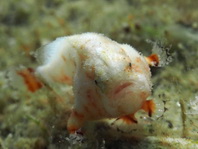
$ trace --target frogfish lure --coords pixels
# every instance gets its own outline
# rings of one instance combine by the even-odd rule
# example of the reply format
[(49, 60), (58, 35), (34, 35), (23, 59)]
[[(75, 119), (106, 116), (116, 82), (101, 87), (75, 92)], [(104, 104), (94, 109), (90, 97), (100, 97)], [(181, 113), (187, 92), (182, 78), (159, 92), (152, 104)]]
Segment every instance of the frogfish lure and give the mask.
[[(35, 69), (33, 74), (33, 70), (29, 69), (22, 72), (18, 72), (23, 78), (30, 91), (34, 92), (37, 89), (43, 87), (37, 78), (46, 83), (55, 82), (63, 83), (70, 86), (73, 86), (74, 100), (73, 109), (68, 120), (67, 128), (70, 133), (74, 133), (83, 126), (86, 121), (98, 120), (105, 118), (114, 118), (121, 119), (127, 123), (138, 123), (134, 116), (137, 111), (141, 109), (145, 110), (151, 116), (155, 108), (154, 101), (146, 99), (151, 95), (151, 87), (152, 89), (150, 66), (157, 66), (159, 62), (158, 56), (155, 53), (148, 57), (145, 57), (134, 49), (134, 48), (126, 44), (120, 44), (100, 34), (94, 33), (84, 33), (82, 34), (69, 36), (58, 38), (54, 41), (43, 47), (39, 56), (43, 61), (43, 63)], [(35, 75), (32, 78), (31, 75)]]

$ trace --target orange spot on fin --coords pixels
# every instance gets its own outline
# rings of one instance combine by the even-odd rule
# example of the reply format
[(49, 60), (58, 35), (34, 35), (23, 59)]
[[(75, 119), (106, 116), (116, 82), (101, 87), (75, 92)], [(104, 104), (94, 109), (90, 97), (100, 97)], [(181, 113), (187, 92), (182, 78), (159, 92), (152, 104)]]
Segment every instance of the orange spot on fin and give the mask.
[(67, 128), (70, 133), (74, 133), (82, 127), (84, 122), (84, 115), (79, 112), (75, 111), (77, 110), (72, 110), (72, 112), (68, 120), (67, 124)]
[(67, 131), (68, 130), (70, 134), (74, 134), (79, 128), (78, 128), (74, 126), (69, 126), (71, 127), (67, 127)]
[(34, 70), (31, 68), (26, 68), (28, 69), (21, 70), (16, 73), (21, 76), (23, 79), (29, 91), (34, 92), (41, 88), (42, 88), (43, 85), (42, 84), (36, 77), (34, 74)]
[(84, 132), (80, 130), (81, 129), (74, 127), (76, 126), (72, 126), (66, 129), (68, 130), (70, 134), (77, 134), (83, 136), (84, 134)]
[(134, 114), (130, 114), (132, 115), (128, 115), (118, 118), (117, 120), (121, 119), (122, 120), (126, 123), (128, 124), (137, 123), (137, 119), (136, 119)]
[(159, 64), (159, 56), (157, 54), (153, 54), (151, 55), (147, 57), (146, 58), (145, 56), (146, 60), (150, 66), (158, 66)]
[(53, 78), (55, 82), (56, 81), (60, 83), (66, 83), (64, 84), (72, 85), (73, 83), (72, 78), (68, 77), (70, 76), (64, 75), (60, 75), (62, 76), (56, 77)]
[(141, 109), (145, 110), (145, 111), (149, 113), (147, 114), (151, 117), (155, 110), (155, 102), (154, 104), (153, 100), (148, 100), (144, 102)]
[(61, 78), (60, 77), (60, 82), (61, 82), (71, 85), (73, 84), (72, 80), (69, 76), (65, 75)]

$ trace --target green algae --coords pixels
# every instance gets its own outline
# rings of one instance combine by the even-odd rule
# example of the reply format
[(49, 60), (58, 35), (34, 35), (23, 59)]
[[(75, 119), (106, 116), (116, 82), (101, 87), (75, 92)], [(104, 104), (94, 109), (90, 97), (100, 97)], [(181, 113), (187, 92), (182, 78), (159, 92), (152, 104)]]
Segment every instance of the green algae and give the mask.
[[(4, 149), (19, 148), (29, 149), (36, 148), (48, 148), (52, 149), (61, 148), (185, 148), (197, 148), (198, 126), (197, 115), (198, 81), (197, 77), (198, 69), (198, 48), (197, 44), (198, 38), (198, 14), (196, 1), (175, 1), (171, 0), (163, 1), (127, 0), (121, 1), (111, 0), (91, 1), (87, 0), (83, 1), (77, 0), (73, 1), (69, 0), (53, 0), (55, 1), (43, 0), (38, 1), (26, 0), (18, 1), (12, 0), (0, 2), (0, 54), (1, 58), (0, 63), (0, 148)], [(88, 132), (85, 140), (75, 142), (74, 139), (70, 138), (66, 128), (67, 119), (71, 108), (72, 102), (64, 98), (70, 96), (63, 93), (59, 93), (59, 89), (50, 90), (45, 88), (35, 93), (29, 93), (20, 79), (20, 77), (13, 77), (12, 71), (23, 66), (28, 67), (36, 67), (38, 64), (32, 53), (41, 46), (57, 37), (90, 31), (102, 33), (119, 42), (127, 43), (133, 46), (144, 54), (149, 55), (152, 51), (152, 44), (145, 41), (147, 40), (164, 42), (165, 39), (167, 44), (160, 48), (163, 50), (171, 45), (170, 53), (172, 57), (172, 62), (165, 66), (158, 68), (152, 68), (153, 78), (153, 94), (152, 96), (157, 104), (157, 111), (152, 118), (148, 118), (145, 113), (140, 111), (137, 115), (140, 122), (138, 126), (128, 126), (117, 124), (113, 127), (110, 122), (99, 122), (91, 124), (87, 124)], [(145, 117), (146, 121), (140, 118)]]

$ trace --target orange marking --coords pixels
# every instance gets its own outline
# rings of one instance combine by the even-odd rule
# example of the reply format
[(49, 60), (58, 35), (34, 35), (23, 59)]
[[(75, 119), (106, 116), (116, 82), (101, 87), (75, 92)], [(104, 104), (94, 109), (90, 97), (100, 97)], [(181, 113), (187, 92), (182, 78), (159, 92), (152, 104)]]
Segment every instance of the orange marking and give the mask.
[(138, 65), (134, 64), (132, 64), (132, 69), (136, 72), (142, 73), (142, 71)]
[(88, 90), (87, 91), (87, 98), (88, 98), (90, 103), (93, 107), (97, 108), (97, 105), (93, 102), (95, 102), (94, 97), (93, 91), (90, 89)]
[(155, 102), (154, 104), (153, 100), (148, 100), (144, 102), (141, 108), (142, 109), (147, 112), (149, 113), (147, 114), (151, 117), (155, 110)]
[(141, 58), (139, 57), (137, 58), (136, 59), (137, 64), (138, 63), (142, 62)]
[(146, 99), (149, 95), (150, 94), (146, 92), (142, 92), (141, 91), (140, 96), (142, 99)]
[(61, 82), (68, 83), (66, 84), (72, 85), (72, 80), (69, 76), (65, 75), (61, 78), (60, 77), (61, 81)]
[(42, 88), (43, 85), (42, 84), (36, 77), (34, 74), (34, 70), (31, 68), (27, 68), (27, 69), (19, 71), (16, 73), (18, 74), (22, 77), (29, 91), (34, 92), (39, 89)]
[(91, 114), (90, 111), (89, 107), (88, 106), (84, 106), (84, 109), (87, 113)]
[(158, 66), (159, 64), (159, 58), (157, 54), (153, 54), (151, 55), (147, 57), (146, 58), (145, 56), (146, 60), (150, 66)]
[(94, 80), (95, 76), (95, 67), (93, 65), (91, 68), (91, 71), (86, 72), (87, 77), (92, 80)]
[(72, 114), (76, 117), (80, 118), (81, 119), (85, 118), (84, 117), (84, 115), (74, 110), (73, 110)]
[(79, 54), (81, 61), (85, 61), (88, 57), (89, 56), (85, 56), (87, 55), (80, 53), (82, 54)]
[(64, 75), (59, 78), (57, 77), (56, 79), (54, 76), (54, 80), (60, 82), (61, 83), (65, 83), (69, 85), (72, 85), (73, 83), (72, 79), (68, 76), (66, 75)]
[(70, 134), (74, 134), (79, 128), (76, 127), (72, 125), (73, 126), (68, 126), (67, 129), (68, 130)]
[(80, 46), (81, 51), (82, 50), (86, 48), (84, 47), (88, 44), (87, 43), (91, 41), (90, 39), (86, 41)]
[(119, 93), (124, 89), (133, 84), (130, 82), (126, 82), (128, 83), (125, 83), (119, 86), (115, 89), (114, 94), (115, 95)]
[(64, 62), (68, 61), (67, 60), (65, 56), (63, 55), (61, 56)]
[[(137, 58), (136, 59), (137, 64), (138, 63), (142, 63), (143, 65), (143, 62), (141, 58), (139, 57)], [(146, 66), (148, 65), (144, 65), (144, 71), (145, 69), (148, 74), (150, 71), (149, 67)]]
[(123, 120), (124, 122), (128, 124), (137, 123), (137, 119), (136, 119), (134, 114), (130, 114), (132, 115), (128, 115), (118, 118), (119, 119)]
[[(103, 111), (99, 106), (98, 108), (97, 101), (93, 98), (95, 98), (94, 95), (94, 94), (93, 90), (89, 89), (88, 91), (87, 89), (87, 97), (89, 101), (89, 106), (92, 106), (94, 111), (97, 111), (98, 112), (98, 116), (103, 115), (103, 114), (102, 110)], [(97, 116), (96, 113), (95, 116)]]
[(89, 88), (87, 91), (87, 98), (91, 101), (93, 101), (93, 97), (94, 99), (92, 92), (91, 88), (90, 90)]
[(86, 75), (90, 80), (94, 80), (95, 74), (88, 72), (87, 71)]

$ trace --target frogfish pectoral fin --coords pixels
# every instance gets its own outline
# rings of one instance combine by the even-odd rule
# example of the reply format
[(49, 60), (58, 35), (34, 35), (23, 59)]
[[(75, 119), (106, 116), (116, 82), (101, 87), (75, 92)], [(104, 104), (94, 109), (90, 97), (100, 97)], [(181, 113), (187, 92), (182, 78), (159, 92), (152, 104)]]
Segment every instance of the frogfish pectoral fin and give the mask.
[(155, 102), (154, 104), (153, 100), (148, 100), (144, 102), (141, 108), (142, 109), (147, 112), (149, 113), (147, 114), (151, 117), (155, 110)]
[(145, 58), (147, 62), (150, 66), (158, 66), (159, 64), (159, 56), (157, 54), (153, 54), (147, 57), (145, 57)]
[(43, 85), (41, 81), (39, 81), (39, 79), (35, 76), (34, 71), (32, 68), (28, 68), (23, 70), (17, 71), (17, 74), (21, 76), (23, 79), (25, 84), (30, 92), (34, 92), (43, 87)]
[(73, 110), (68, 120), (67, 125), (67, 130), (70, 131), (68, 132), (72, 134), (74, 133), (82, 127), (84, 123), (84, 115), (74, 110)]

